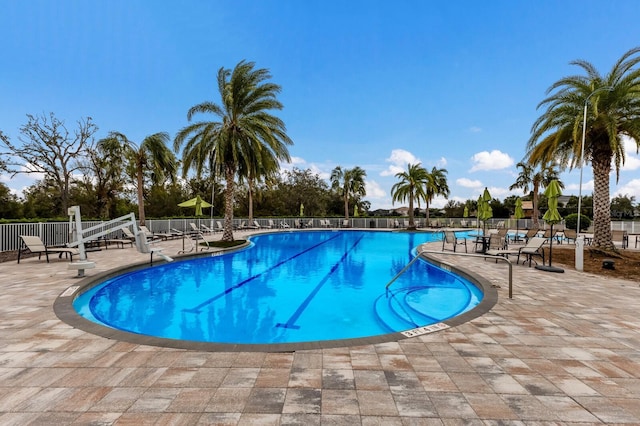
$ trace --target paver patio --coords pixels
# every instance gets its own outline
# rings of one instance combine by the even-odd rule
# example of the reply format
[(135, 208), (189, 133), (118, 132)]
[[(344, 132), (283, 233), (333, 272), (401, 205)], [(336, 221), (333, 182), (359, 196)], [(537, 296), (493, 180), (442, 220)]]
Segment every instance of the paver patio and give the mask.
[[(78, 281), (64, 259), (54, 258), (50, 264), (35, 257), (0, 265), (0, 425), (61, 424), (116, 424), (149, 425), (184, 424), (419, 425), (467, 424), (471, 425), (604, 424), (640, 424), (640, 283), (609, 279), (568, 270), (563, 274), (548, 273), (520, 265), (514, 267), (514, 298), (507, 299), (506, 264), (446, 255), (445, 261), (463, 265), (499, 285), (499, 301), (490, 312), (465, 324), (439, 332), (383, 344), (277, 353), (243, 352), (203, 352), (155, 347), (109, 340), (73, 328), (57, 318), (51, 306), (65, 289)], [(147, 261), (149, 256), (128, 248), (89, 253), (97, 268), (86, 271), (88, 276), (125, 264)], [(166, 253), (173, 256), (181, 247), (181, 240), (162, 242)]]

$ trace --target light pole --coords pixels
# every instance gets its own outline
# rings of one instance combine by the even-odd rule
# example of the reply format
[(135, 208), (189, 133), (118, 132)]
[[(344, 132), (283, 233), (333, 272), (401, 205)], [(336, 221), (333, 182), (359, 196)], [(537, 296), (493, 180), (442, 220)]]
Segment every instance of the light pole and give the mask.
[(575, 260), (576, 264), (576, 270), (581, 271), (583, 270), (583, 258), (584, 236), (580, 235), (581, 205), (582, 196), (581, 195), (582, 191), (583, 171), (584, 163), (585, 161), (584, 156), (586, 132), (587, 111), (589, 99), (595, 94), (605, 90), (612, 91), (613, 87), (609, 86), (605, 86), (596, 89), (589, 94), (585, 100), (584, 105), (583, 120), (582, 137), (581, 146), (580, 169), (579, 189), (577, 227), (576, 252)]

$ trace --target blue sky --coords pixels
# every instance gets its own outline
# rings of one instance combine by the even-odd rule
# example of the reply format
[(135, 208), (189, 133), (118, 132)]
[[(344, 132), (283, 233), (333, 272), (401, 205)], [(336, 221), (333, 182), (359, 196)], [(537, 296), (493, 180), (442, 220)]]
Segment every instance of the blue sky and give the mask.
[[(284, 109), (280, 113), (295, 144), (289, 149), (293, 162), (282, 167), (309, 168), (327, 178), (332, 168), (361, 166), (367, 173), (367, 198), (374, 208), (391, 208), (390, 188), (396, 181), (394, 174), (419, 161), (426, 167), (446, 168), (453, 200), (476, 199), (486, 185), (494, 197), (504, 199), (517, 174), (516, 163), (522, 159), (532, 124), (541, 112), (536, 107), (553, 81), (581, 71), (568, 62), (585, 58), (605, 74), (625, 51), (640, 44), (640, 4), (637, 0), (595, 1), (339, 1), (335, 0), (275, 1), (30, 1), (0, 0), (0, 129), (16, 143), (27, 114), (54, 113), (72, 129), (79, 118), (91, 116), (99, 128), (97, 139), (116, 129), (135, 141), (162, 130), (172, 135), (185, 125), (187, 108), (206, 100), (219, 102), (215, 79), (219, 67), (233, 68), (243, 58), (271, 71), (275, 83), (281, 84)], [(630, 150), (618, 184), (612, 179), (611, 193), (640, 197), (640, 156)], [(566, 194), (578, 194), (579, 171), (562, 173)], [(17, 193), (37, 177), (10, 178), (0, 174), (0, 179)], [(583, 194), (592, 194), (592, 172), (589, 164), (584, 170)], [(436, 199), (433, 206), (443, 206), (445, 199)]]

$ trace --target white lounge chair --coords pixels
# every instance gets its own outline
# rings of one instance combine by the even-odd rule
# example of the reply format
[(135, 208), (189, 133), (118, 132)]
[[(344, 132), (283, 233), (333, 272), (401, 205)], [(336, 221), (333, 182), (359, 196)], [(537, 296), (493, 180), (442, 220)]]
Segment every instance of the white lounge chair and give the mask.
[(41, 254), (44, 253), (48, 264), (49, 262), (49, 253), (58, 253), (60, 259), (63, 254), (69, 255), (73, 262), (73, 255), (79, 255), (78, 249), (65, 247), (47, 247), (38, 236), (20, 236), (26, 248), (24, 249), (20, 248), (18, 252), (18, 258), (17, 263), (20, 263), (20, 259), (23, 251), (29, 250), (32, 253), (38, 253), (38, 259), (41, 259)]
[(280, 224), (280, 227), (284, 229), (286, 229), (290, 228), (290, 225), (288, 224), (284, 221), (283, 220)]

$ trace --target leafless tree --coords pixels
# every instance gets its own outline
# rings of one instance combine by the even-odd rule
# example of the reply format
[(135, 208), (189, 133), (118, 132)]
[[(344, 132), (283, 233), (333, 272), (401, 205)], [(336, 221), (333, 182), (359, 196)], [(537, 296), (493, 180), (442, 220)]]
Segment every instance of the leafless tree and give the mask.
[(6, 168), (12, 177), (18, 174), (43, 174), (54, 183), (60, 195), (62, 212), (51, 212), (66, 215), (69, 201), (69, 191), (74, 172), (81, 168), (81, 161), (93, 144), (93, 137), (98, 129), (90, 117), (78, 120), (76, 129), (71, 133), (67, 128), (64, 122), (56, 118), (54, 112), (47, 115), (37, 116), (27, 114), (28, 122), (20, 128), (19, 144), (13, 144), (8, 137), (0, 137), (0, 148), (6, 152), (0, 152), (5, 157)]

